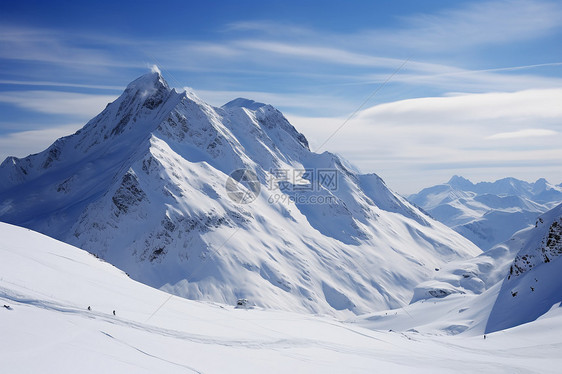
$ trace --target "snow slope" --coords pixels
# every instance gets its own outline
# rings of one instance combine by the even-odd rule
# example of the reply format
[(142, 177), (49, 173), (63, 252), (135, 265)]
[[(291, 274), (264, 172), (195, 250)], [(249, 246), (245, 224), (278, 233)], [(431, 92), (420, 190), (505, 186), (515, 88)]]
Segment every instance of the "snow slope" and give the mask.
[(59, 373), (63, 372), (96, 373), (287, 373), (361, 373), (387, 371), (398, 373), (477, 373), (557, 373), (562, 363), (559, 353), (562, 348), (562, 308), (555, 308), (533, 323), (488, 335), (486, 341), (480, 336), (445, 336), (413, 332), (389, 332), (393, 324), (382, 326), (383, 330), (371, 330), (325, 317), (258, 309), (245, 310), (208, 302), (198, 302), (172, 296), (132, 280), (121, 271), (83, 251), (29, 230), (0, 223), (0, 305), (8, 305), (10, 310), (0, 307), (0, 364), (3, 373)]
[(505, 329), (535, 320), (556, 305), (559, 305), (562, 300), (562, 205), (558, 206), (540, 217), (534, 229), (529, 230), (529, 237), (518, 253), (511, 265), (490, 315), (486, 329), (491, 332)]
[[(239, 298), (245, 298), (262, 307), (346, 316), (379, 309), (396, 308), (409, 303), (415, 285), (431, 276), (434, 268), (443, 266), (448, 261), (471, 257), (481, 252), (477, 247), (442, 224), (429, 218), (401, 197), (389, 190), (381, 179), (374, 174), (360, 175), (348, 169), (339, 157), (327, 152), (318, 155), (309, 150), (307, 140), (272, 106), (239, 98), (219, 108), (211, 107), (189, 92), (172, 90), (158, 72), (152, 72), (133, 81), (118, 99), (76, 133), (58, 140), (45, 151), (22, 159), (8, 158), (0, 166), (0, 220), (33, 229), (91, 252), (125, 271), (135, 280), (191, 299), (208, 300), (232, 304)], [(229, 174), (238, 169), (248, 169), (255, 173), (262, 189), (256, 200), (246, 205), (232, 201), (224, 186)]]
[(562, 202), (562, 189), (547, 182), (544, 178), (531, 183), (511, 178), (502, 179), (495, 182), (480, 182), (475, 184), (464, 178), (455, 176), (447, 183), (427, 188), (409, 197), (409, 200), (427, 212), (436, 219), (450, 227), (473, 242), (485, 251), (497, 244), (506, 241), (516, 232), (535, 223), (537, 217)]
[(552, 309), (558, 306), (562, 300), (562, 275), (560, 258), (562, 254), (562, 205), (560, 205), (538, 217), (535, 226), (524, 229), (515, 234), (511, 239), (471, 259), (450, 262), (442, 268), (436, 270), (433, 279), (423, 282), (415, 288), (412, 303), (399, 311), (380, 311), (359, 317), (353, 320), (366, 328), (380, 328), (393, 322), (395, 330), (404, 331), (412, 329), (422, 332), (430, 333), (475, 335), (503, 330), (534, 321)]
[[(538, 217), (534, 226), (518, 231), (512, 238), (473, 258), (466, 260), (452, 261), (434, 273), (433, 278), (418, 285), (415, 290), (412, 302), (437, 297), (442, 297), (452, 294), (480, 294), (495, 286), (499, 289), (501, 284), (532, 269), (545, 262), (549, 263), (556, 258), (562, 251), (562, 246), (559, 242), (560, 233), (558, 233), (560, 222), (562, 218), (562, 204)], [(546, 310), (542, 307), (542, 314), (554, 304), (554, 300)], [(552, 288), (556, 289), (553, 283)]]

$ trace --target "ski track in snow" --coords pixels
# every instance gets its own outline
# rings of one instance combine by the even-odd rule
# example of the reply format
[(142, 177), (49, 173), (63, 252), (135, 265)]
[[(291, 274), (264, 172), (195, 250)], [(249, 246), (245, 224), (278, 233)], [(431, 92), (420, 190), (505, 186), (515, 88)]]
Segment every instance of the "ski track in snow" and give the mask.
[(103, 331), (100, 331), (102, 334), (114, 340), (119, 343), (129, 347), (149, 357), (177, 366), (188, 369), (193, 372), (200, 374), (202, 374), (202, 372), (195, 369), (191, 367), (165, 359), (161, 357), (156, 356), (142, 350), (128, 343), (118, 339), (114, 337), (110, 334)]

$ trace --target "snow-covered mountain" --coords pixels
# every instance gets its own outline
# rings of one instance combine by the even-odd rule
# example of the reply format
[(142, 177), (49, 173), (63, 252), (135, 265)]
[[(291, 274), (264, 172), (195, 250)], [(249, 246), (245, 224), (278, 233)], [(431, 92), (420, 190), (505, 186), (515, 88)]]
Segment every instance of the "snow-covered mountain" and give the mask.
[[(562, 308), (555, 308), (535, 322), (490, 335), (486, 338), (464, 334), (455, 337), (439, 334), (438, 329), (426, 333), (415, 331), (400, 331), (399, 319), (405, 310), (396, 310), (400, 315), (373, 330), (327, 317), (259, 309), (238, 309), (232, 306), (208, 302), (198, 302), (175, 297), (132, 280), (121, 271), (82, 250), (26, 229), (0, 223), (0, 332), (0, 362), (3, 373), (142, 373), (146, 372), (169, 373), (353, 373), (388, 371), (395, 373), (439, 373), (464, 372), (493, 373), (558, 373), (562, 363), (559, 353), (562, 348)], [(418, 305), (426, 308), (423, 318), (436, 318), (436, 310), (451, 309), (446, 298)], [(416, 319), (422, 314), (412, 314)]]
[(489, 318), (486, 329), (490, 332), (502, 330), (533, 321), (550, 310), (553, 306), (558, 305), (562, 302), (562, 204), (538, 218), (535, 228), (528, 230), (527, 239), (511, 264)]
[(555, 186), (549, 183), (544, 179), (540, 179), (533, 183), (526, 182), (512, 178), (507, 178), (492, 182), (480, 182), (475, 184), (464, 178), (455, 175), (449, 182), (424, 189), (417, 194), (411, 195), (408, 199), (436, 219), (450, 227), (473, 242), (485, 251), (497, 244), (509, 239), (516, 232), (535, 223), (536, 218), (541, 214), (551, 209), (562, 201), (562, 185)]
[(480, 335), (512, 328), (545, 318), (552, 313), (562, 313), (560, 306), (562, 300), (562, 204), (536, 218), (535, 225), (517, 232), (513, 237), (472, 259), (453, 261), (436, 271), (433, 279), (423, 282), (416, 287), (411, 304), (398, 311), (380, 311), (358, 317), (353, 321), (365, 328), (380, 329), (390, 325), (394, 330), (405, 332), (414, 330), (421, 333), (456, 335)]
[[(340, 158), (328, 152), (317, 154), (310, 151), (307, 140), (272, 106), (239, 98), (219, 108), (211, 107), (192, 93), (171, 89), (159, 72), (152, 72), (132, 82), (120, 97), (73, 135), (59, 139), (45, 151), (20, 159), (9, 157), (0, 166), (0, 220), (35, 230), (87, 250), (124, 270), (134, 279), (188, 298), (211, 300), (231, 304), (241, 297), (263, 307), (346, 315), (384, 308), (395, 308), (409, 303), (414, 287), (447, 262), (477, 255), (481, 251), (466, 239), (422, 213), (403, 198), (389, 190), (377, 175), (358, 175), (347, 168)], [(232, 171), (247, 170), (254, 178), (231, 182), (229, 191), (224, 186)], [(242, 205), (237, 197), (255, 197), (254, 201)]]
[[(452, 261), (436, 272), (432, 280), (426, 281), (417, 286), (414, 295), (413, 302), (434, 297), (442, 297), (452, 294), (480, 294), (497, 285), (501, 285), (504, 280), (509, 283), (515, 282), (511, 278), (517, 278), (544, 263), (549, 263), (562, 254), (562, 231), (559, 225), (562, 218), (562, 204), (538, 217), (534, 226), (523, 229), (516, 233), (510, 239), (471, 259), (465, 260)], [(553, 280), (553, 290), (559, 281)]]

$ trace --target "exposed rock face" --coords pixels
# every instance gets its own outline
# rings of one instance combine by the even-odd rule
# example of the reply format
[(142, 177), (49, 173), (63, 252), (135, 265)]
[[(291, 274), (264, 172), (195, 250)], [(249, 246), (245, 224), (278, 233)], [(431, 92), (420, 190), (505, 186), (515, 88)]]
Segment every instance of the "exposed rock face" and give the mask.
[[(515, 258), (513, 264), (510, 268), (508, 279), (512, 276), (518, 276), (527, 271), (543, 263), (548, 263), (562, 254), (562, 217), (561, 217), (554, 220), (548, 227), (548, 231), (541, 240), (537, 247), (523, 253), (519, 253)], [(539, 223), (544, 226), (544, 219), (540, 218), (537, 222), (537, 227)]]

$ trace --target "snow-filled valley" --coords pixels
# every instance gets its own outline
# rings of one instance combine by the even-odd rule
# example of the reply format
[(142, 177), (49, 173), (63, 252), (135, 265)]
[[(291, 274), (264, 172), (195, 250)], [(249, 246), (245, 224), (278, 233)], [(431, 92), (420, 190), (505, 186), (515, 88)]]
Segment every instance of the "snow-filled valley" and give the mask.
[(5, 373), (54, 373), (69, 372), (92, 373), (138, 373), (151, 372), (180, 373), (262, 373), (266, 371), (274, 373), (360, 373), (390, 371), (398, 373), (484, 372), (495, 373), (557, 373), (562, 363), (559, 353), (562, 348), (562, 309), (556, 306), (535, 322), (490, 334), (484, 339), (479, 332), (449, 335), (436, 330), (423, 332), (405, 327), (403, 320), (437, 320), (446, 313), (458, 314), (459, 300), (445, 298), (412, 305), (421, 310), (406, 309), (381, 312), (395, 316), (377, 320), (371, 316), (364, 321), (339, 321), (330, 317), (260, 309), (236, 309), (232, 306), (179, 298), (131, 280), (125, 273), (81, 250), (29, 230), (0, 223), (0, 303), (11, 308), (0, 308), (0, 365)]

